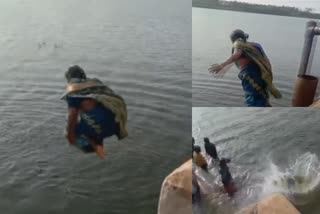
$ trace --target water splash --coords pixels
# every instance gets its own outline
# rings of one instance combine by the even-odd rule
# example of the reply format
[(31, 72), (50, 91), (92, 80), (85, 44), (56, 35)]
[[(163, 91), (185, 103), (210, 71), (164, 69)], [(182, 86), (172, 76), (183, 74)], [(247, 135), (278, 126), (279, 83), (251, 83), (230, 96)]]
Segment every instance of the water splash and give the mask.
[[(294, 205), (303, 210), (317, 203), (317, 199), (319, 198), (320, 176), (320, 162), (316, 154), (308, 152), (294, 158), (285, 166), (278, 166), (271, 160), (267, 163), (269, 167), (263, 172), (261, 174), (257, 173), (252, 174), (244, 167), (237, 166), (237, 164), (231, 164), (230, 168), (236, 184), (238, 191), (233, 198), (230, 198), (225, 194), (223, 192), (219, 174), (217, 168), (212, 162), (208, 161), (209, 165), (209, 173), (206, 173), (199, 168), (196, 169), (196, 173), (202, 192), (205, 196), (206, 200), (204, 206), (208, 213), (234, 213), (249, 205), (254, 203), (274, 193), (283, 193)], [(198, 213), (202, 212), (193, 212)]]
[(307, 152), (297, 158), (293, 162), (289, 163), (287, 167), (283, 169), (270, 161), (270, 168), (264, 174), (266, 175), (262, 187), (262, 195), (269, 195), (273, 193), (281, 193), (285, 195), (296, 205), (304, 205), (313, 201), (316, 197), (320, 183), (320, 163), (318, 157), (314, 154)]

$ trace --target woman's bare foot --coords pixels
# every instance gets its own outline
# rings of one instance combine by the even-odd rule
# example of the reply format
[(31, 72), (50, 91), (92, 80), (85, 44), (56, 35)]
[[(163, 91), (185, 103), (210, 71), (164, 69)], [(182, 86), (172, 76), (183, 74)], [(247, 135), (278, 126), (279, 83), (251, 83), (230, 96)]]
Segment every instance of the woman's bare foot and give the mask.
[(101, 145), (96, 145), (95, 149), (98, 156), (102, 159), (104, 159), (105, 155), (106, 157), (106, 152), (103, 146)]

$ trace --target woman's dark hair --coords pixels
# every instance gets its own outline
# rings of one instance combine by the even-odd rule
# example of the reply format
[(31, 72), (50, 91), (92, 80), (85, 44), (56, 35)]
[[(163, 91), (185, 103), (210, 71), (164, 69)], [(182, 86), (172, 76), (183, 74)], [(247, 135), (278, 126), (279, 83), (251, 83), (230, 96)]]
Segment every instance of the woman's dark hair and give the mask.
[(231, 41), (234, 42), (239, 39), (241, 39), (246, 42), (249, 36), (248, 34), (244, 33), (245, 32), (239, 29), (237, 29), (233, 31), (230, 36)]
[(76, 65), (69, 67), (65, 74), (65, 78), (67, 79), (67, 82), (70, 82), (71, 79), (76, 79), (85, 80), (87, 79), (86, 75), (84, 71), (80, 66)]
[(209, 138), (205, 137), (204, 140), (204, 141), (206, 144), (210, 143)]

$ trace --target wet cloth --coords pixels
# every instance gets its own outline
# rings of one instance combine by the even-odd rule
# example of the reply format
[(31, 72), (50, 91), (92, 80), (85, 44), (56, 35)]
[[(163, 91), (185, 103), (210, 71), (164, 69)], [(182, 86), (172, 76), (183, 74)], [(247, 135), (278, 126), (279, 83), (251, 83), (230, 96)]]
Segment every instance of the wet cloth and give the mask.
[[(257, 66), (259, 69), (256, 71), (260, 73), (260, 78), (265, 84), (266, 91), (276, 98), (278, 99), (281, 98), (281, 94), (275, 86), (274, 87), (273, 80), (273, 76), (272, 69), (269, 64), (268, 60), (261, 47), (261, 46), (256, 43), (251, 43), (245, 42), (241, 40), (236, 40), (233, 45), (233, 49), (238, 49), (244, 52), (246, 56), (252, 60)], [(248, 83), (253, 85), (255, 88), (254, 84), (260, 84), (254, 81), (256, 80), (254, 79)]]
[[(92, 99), (97, 102), (99, 107), (90, 112), (85, 112), (80, 115), (81, 119), (84, 123), (79, 127), (83, 127), (93, 121), (92, 125), (94, 126), (97, 121), (103, 126), (107, 126), (109, 128), (103, 129), (102, 127), (101, 136), (98, 137), (108, 136), (111, 134), (107, 131), (116, 131), (118, 139), (122, 139), (128, 136), (127, 127), (126, 129), (127, 119), (127, 110), (126, 105), (122, 97), (116, 94), (107, 86), (103, 84), (100, 80), (96, 79), (89, 79), (84, 82), (74, 83), (69, 84), (65, 93), (62, 98), (67, 101), (69, 107), (79, 107), (83, 99)], [(112, 118), (115, 122), (115, 127), (110, 127), (110, 123), (108, 123)], [(103, 131), (108, 130), (105, 132)]]
[(80, 122), (77, 124), (76, 129), (76, 133), (79, 137), (79, 135), (84, 135), (94, 140), (98, 143), (102, 143), (103, 139), (107, 137), (110, 137), (114, 135), (118, 135), (119, 131), (119, 127), (118, 123), (115, 122), (115, 115), (109, 110), (101, 106), (97, 106), (97, 107), (89, 111), (83, 112), (80, 115)]
[(212, 143), (205, 143), (205, 145), (204, 145), (206, 153), (211, 157), (216, 160), (217, 158), (218, 160), (218, 157), (215, 145)]
[(221, 176), (222, 183), (226, 186), (227, 185), (232, 181), (232, 177), (229, 171), (228, 167), (225, 167), (221, 169), (220, 168), (219, 172)]
[(245, 95), (245, 98), (247, 106), (252, 107), (268, 107), (270, 106), (269, 101), (269, 94), (267, 90), (267, 86), (265, 81), (262, 79), (262, 75), (261, 74), (260, 69), (257, 64), (253, 63), (250, 63), (245, 67), (241, 70), (238, 76), (241, 81), (242, 87), (244, 91)]
[(85, 153), (90, 153), (95, 151), (93, 147), (89, 142), (89, 139), (88, 138), (84, 136), (79, 136), (81, 137), (77, 137), (75, 144), (75, 146)]
[[(115, 121), (115, 116), (112, 111), (104, 107), (99, 103), (95, 108), (88, 111), (81, 112), (80, 117), (80, 121), (76, 127), (76, 133), (79, 137), (79, 135), (84, 135), (98, 142), (102, 142), (104, 138), (109, 137), (115, 134), (118, 135), (119, 131), (119, 125)], [(86, 98), (75, 98), (71, 97), (71, 98), (68, 97), (66, 98), (69, 108), (80, 108), (82, 103)]]

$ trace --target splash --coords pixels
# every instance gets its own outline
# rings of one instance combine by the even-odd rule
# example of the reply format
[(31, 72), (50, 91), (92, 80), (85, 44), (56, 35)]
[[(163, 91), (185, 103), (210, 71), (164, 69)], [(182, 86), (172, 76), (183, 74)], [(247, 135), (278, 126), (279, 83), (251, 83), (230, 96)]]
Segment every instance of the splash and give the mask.
[(262, 188), (263, 189), (262, 194), (267, 195), (274, 193), (281, 193), (285, 195), (296, 205), (304, 205), (311, 202), (312, 200), (316, 198), (317, 190), (320, 184), (320, 163), (318, 157), (314, 154), (309, 152), (300, 156), (295, 160), (289, 164), (286, 168), (282, 169), (271, 161), (270, 164), (270, 169), (267, 171)]
[[(240, 205), (240, 201), (243, 202), (243, 191), (241, 188), (246, 182), (247, 176), (247, 172), (243, 169), (237, 166), (235, 166), (232, 162), (229, 166), (233, 176), (235, 182), (238, 189), (238, 191), (234, 197), (230, 198), (224, 191), (219, 172), (218, 171), (218, 163), (210, 158), (207, 159), (208, 163), (209, 173), (204, 172), (204, 171), (197, 167), (196, 167), (195, 171), (201, 191), (204, 201), (201, 205), (202, 210), (207, 210), (207, 213), (211, 213), (228, 214), (233, 213), (237, 210)], [(195, 214), (200, 214), (201, 212), (194, 211)], [(239, 197), (241, 197), (242, 199), (240, 200)]]

